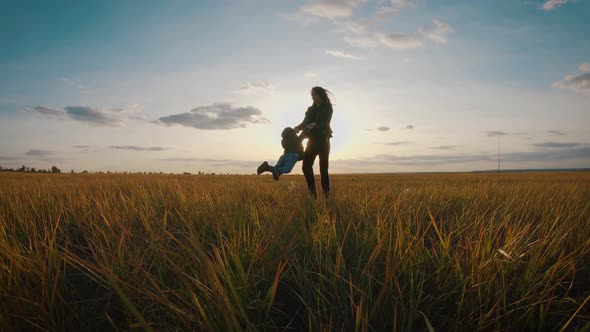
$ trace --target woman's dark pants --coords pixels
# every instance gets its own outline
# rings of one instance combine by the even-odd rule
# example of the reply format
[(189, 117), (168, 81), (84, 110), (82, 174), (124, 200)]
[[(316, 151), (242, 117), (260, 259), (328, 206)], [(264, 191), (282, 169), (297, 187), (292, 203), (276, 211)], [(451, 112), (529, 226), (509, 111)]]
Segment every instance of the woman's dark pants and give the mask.
[(309, 138), (303, 158), (302, 168), (307, 184), (309, 190), (312, 195), (316, 196), (316, 190), (313, 170), (313, 166), (316, 156), (319, 156), (321, 183), (324, 194), (326, 197), (329, 192), (329, 177), (328, 173), (329, 161), (330, 145), (329, 138), (321, 139), (313, 139)]

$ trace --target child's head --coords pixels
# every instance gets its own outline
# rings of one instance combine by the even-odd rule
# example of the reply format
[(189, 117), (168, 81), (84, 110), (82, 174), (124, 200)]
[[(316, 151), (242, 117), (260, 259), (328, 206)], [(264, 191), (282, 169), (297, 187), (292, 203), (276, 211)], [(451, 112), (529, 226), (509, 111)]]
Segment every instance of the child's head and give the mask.
[(285, 127), (281, 134), (281, 135), (283, 139), (289, 139), (287, 138), (297, 137), (297, 135), (294, 130), (294, 129), (290, 127)]

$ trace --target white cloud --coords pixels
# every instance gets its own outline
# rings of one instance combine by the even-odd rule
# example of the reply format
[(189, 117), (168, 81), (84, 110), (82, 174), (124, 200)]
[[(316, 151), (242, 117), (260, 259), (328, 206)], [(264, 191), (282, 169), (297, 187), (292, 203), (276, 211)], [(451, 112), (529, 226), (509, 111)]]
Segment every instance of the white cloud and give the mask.
[(344, 41), (348, 43), (350, 45), (355, 47), (364, 48), (373, 48), (379, 46), (378, 42), (374, 39), (369, 37), (344, 37)]
[(400, 10), (400, 8), (392, 7), (381, 7), (377, 10), (376, 15), (376, 17), (379, 19), (383, 19), (391, 17), (397, 14)]
[(569, 0), (549, 0), (542, 4), (542, 9), (548, 11), (553, 10), (562, 5), (566, 4)]
[[(341, 20), (353, 15), (353, 10), (369, 0), (310, 0), (294, 14), (283, 14), (282, 16), (289, 20), (298, 20), (303, 21), (305, 17), (328, 18), (337, 28), (333, 31), (353, 34), (344, 37), (344, 41), (351, 46), (361, 48), (375, 48), (381, 45), (391, 48), (402, 49), (419, 48), (424, 46), (424, 40), (430, 40), (439, 44), (447, 44), (447, 34), (454, 30), (449, 25), (437, 19), (432, 20), (435, 26), (431, 28), (423, 28), (412, 34), (394, 33), (374, 30), (375, 19), (371, 22), (360, 23), (355, 21)], [(376, 18), (381, 19), (399, 13), (402, 9), (416, 6), (414, 0), (388, 0), (388, 4), (384, 5), (384, 0), (379, 0), (377, 4)], [(360, 60), (364, 57), (350, 54), (340, 51), (326, 51), (333, 56), (349, 59)]]
[(240, 89), (235, 92), (239, 93), (251, 95), (251, 94), (268, 93), (272, 93), (274, 89), (274, 87), (269, 82), (265, 81), (260, 81), (258, 82), (249, 82), (247, 83), (243, 86), (239, 88)]
[(301, 7), (300, 11), (306, 14), (319, 17), (334, 19), (348, 17), (352, 15), (354, 9), (358, 6), (367, 2), (367, 0), (313, 0)]
[(572, 90), (585, 93), (590, 94), (590, 72), (581, 73), (576, 75), (568, 75), (560, 81), (554, 83), (553, 87)]
[(422, 41), (410, 35), (395, 33), (385, 33), (381, 32), (376, 34), (381, 43), (388, 47), (393, 48), (399, 48), (403, 49), (412, 48), (418, 48), (423, 46)]
[(352, 33), (357, 35), (366, 33), (368, 29), (367, 28), (366, 26), (357, 22), (348, 22), (344, 24), (344, 30)]
[(299, 11), (298, 11), (294, 13), (281, 13), (280, 16), (287, 21), (300, 22), (305, 26), (309, 25), (310, 24), (316, 22), (320, 20), (316, 17), (315, 17), (308, 15), (303, 12)]
[(573, 75), (567, 75), (560, 81), (553, 83), (553, 87), (564, 89), (568, 89), (579, 92), (582, 92), (590, 95), (590, 63), (584, 63), (579, 66), (579, 69), (583, 72)]
[(311, 72), (305, 72), (304, 75), (305, 78), (314, 78), (318, 76), (317, 73)]
[(82, 91), (83, 90), (85, 89), (85, 86), (81, 83), (66, 77), (62, 77), (62, 81), (66, 84), (70, 86), (74, 87)]
[(415, 2), (408, 0), (391, 0), (389, 6), (383, 6), (379, 7), (376, 13), (376, 19), (383, 19), (391, 17), (395, 15), (401, 11), (401, 9), (413, 7), (415, 6)]
[(407, 8), (414, 7), (415, 5), (414, 1), (410, 0), (391, 0), (392, 5), (398, 8)]
[(365, 57), (354, 55), (340, 51), (336, 50), (326, 50), (326, 53), (335, 57), (352, 60), (363, 60), (364, 58)]
[(447, 24), (436, 19), (434, 19), (433, 22), (435, 25), (435, 27), (431, 29), (419, 29), (419, 33), (426, 38), (431, 40), (438, 44), (447, 44), (447, 39), (446, 35), (454, 30)]

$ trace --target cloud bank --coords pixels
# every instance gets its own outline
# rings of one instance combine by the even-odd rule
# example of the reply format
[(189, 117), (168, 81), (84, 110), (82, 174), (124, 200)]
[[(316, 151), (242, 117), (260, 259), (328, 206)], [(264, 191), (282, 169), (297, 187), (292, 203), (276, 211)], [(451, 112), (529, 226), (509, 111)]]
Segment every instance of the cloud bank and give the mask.
[(161, 151), (168, 150), (168, 148), (160, 147), (148, 147), (132, 146), (129, 145), (125, 146), (109, 146), (109, 148), (114, 149), (121, 150), (140, 151)]
[[(446, 44), (448, 40), (447, 35), (454, 31), (450, 25), (437, 19), (433, 19), (434, 27), (423, 27), (412, 33), (404, 33), (385, 31), (377, 27), (378, 23), (385, 18), (395, 15), (405, 8), (415, 7), (415, 2), (408, 0), (390, 0), (386, 5), (383, 0), (377, 2), (378, 6), (375, 10), (375, 19), (361, 23), (348, 19), (353, 15), (356, 8), (369, 1), (365, 0), (310, 0), (295, 13), (291, 14), (281, 14), (286, 19), (292, 21), (300, 21), (307, 24), (319, 19), (327, 19), (338, 28), (333, 31), (348, 33), (350, 35), (342, 37), (346, 43), (354, 47), (366, 49), (370, 48), (385, 47), (395, 49), (410, 49), (423, 47), (427, 40), (439, 44)], [(326, 53), (337, 57), (360, 60), (364, 57), (355, 55), (336, 50), (330, 50)]]
[(431, 147), (428, 149), (445, 150), (451, 150), (460, 146), (454, 145), (441, 145), (439, 146)]
[(397, 146), (403, 146), (414, 143), (415, 142), (407, 141), (397, 141), (395, 142), (389, 142), (383, 143), (384, 145)]
[(175, 125), (181, 125), (187, 127), (204, 130), (226, 130), (238, 128), (244, 128), (252, 124), (263, 124), (271, 122), (262, 115), (262, 111), (254, 107), (249, 106), (245, 107), (233, 107), (231, 103), (216, 103), (216, 104), (197, 107), (188, 112), (161, 117), (151, 122), (168, 126)]
[(541, 143), (537, 143), (532, 145), (536, 147), (549, 148), (567, 148), (578, 147), (582, 145), (579, 143), (570, 143), (552, 142), (545, 142)]
[(509, 134), (503, 131), (486, 131), (486, 135), (490, 137), (501, 136), (505, 136), (509, 135)]
[(55, 154), (51, 151), (39, 149), (31, 149), (25, 153), (26, 156), (33, 157), (45, 157)]
[(48, 118), (64, 120), (73, 120), (86, 123), (93, 125), (108, 126), (119, 126), (123, 124), (125, 119), (137, 117), (129, 114), (137, 112), (137, 105), (126, 108), (100, 108), (88, 106), (67, 106), (62, 109), (58, 109), (44, 106), (37, 106), (33, 108), (26, 108), (25, 111), (32, 113), (45, 118)]
[(194, 157), (171, 157), (167, 158), (160, 158), (159, 160), (167, 162), (178, 162), (193, 163), (204, 164), (209, 167), (234, 167), (250, 168), (254, 172), (255, 168), (260, 164), (260, 161), (237, 160), (227, 159), (204, 158)]
[[(484, 162), (497, 163), (497, 155), (493, 154), (454, 154), (432, 155), (410, 155), (404, 156), (384, 154), (380, 154), (369, 158), (359, 159), (334, 160), (333, 165), (355, 167), (380, 166), (436, 166), (454, 164), (464, 164), (478, 162)], [(577, 148), (554, 149), (528, 152), (518, 152), (502, 154), (502, 163), (532, 162), (563, 161), (575, 159), (586, 159), (590, 160), (590, 147), (579, 147)]]

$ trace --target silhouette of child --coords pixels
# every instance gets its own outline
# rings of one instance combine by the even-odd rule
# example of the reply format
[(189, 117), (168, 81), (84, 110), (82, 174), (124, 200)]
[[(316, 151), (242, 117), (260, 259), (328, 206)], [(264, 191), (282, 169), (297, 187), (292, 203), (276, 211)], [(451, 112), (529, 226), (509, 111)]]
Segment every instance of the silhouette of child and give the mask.
[(302, 141), (308, 133), (310, 128), (305, 128), (300, 136), (296, 134), (294, 129), (290, 127), (286, 127), (281, 134), (282, 137), (281, 144), (284, 149), (284, 152), (277, 162), (275, 166), (270, 166), (266, 160), (257, 168), (257, 174), (259, 175), (267, 171), (272, 173), (274, 180), (278, 181), (280, 175), (290, 173), (297, 161), (302, 160), (304, 151)]

